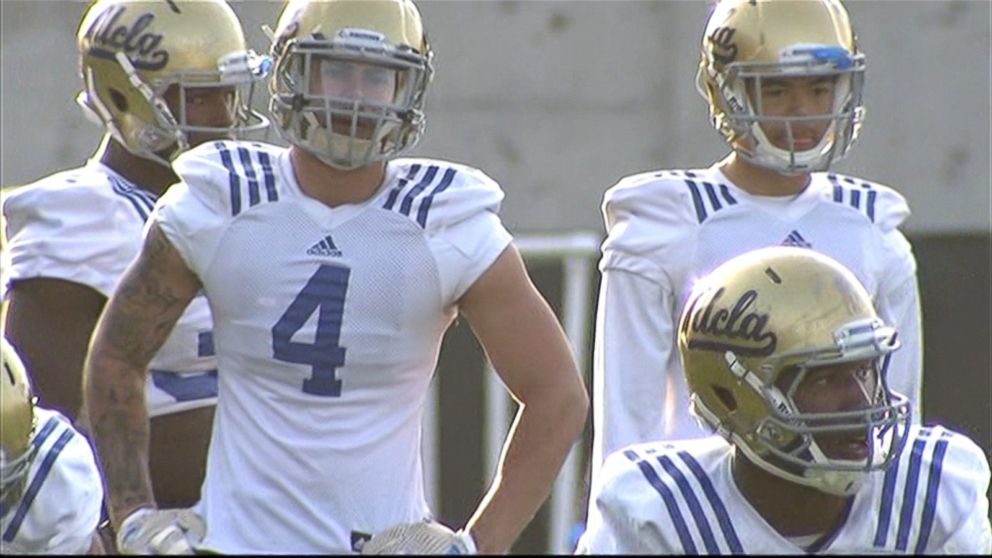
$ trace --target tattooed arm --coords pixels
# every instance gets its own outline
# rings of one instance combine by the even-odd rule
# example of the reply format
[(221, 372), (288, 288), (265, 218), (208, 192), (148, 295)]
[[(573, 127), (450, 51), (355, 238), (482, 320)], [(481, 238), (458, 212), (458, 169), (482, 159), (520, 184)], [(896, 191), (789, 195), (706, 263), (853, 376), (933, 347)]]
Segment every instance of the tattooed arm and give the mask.
[(150, 228), (141, 252), (125, 273), (98, 322), (84, 369), (85, 410), (104, 474), (112, 522), (119, 529), (123, 520), (138, 508), (155, 505), (151, 485), (148, 464), (149, 425), (145, 398), (145, 387), (148, 364), (171, 332), (174, 325), (202, 285), (156, 225)]

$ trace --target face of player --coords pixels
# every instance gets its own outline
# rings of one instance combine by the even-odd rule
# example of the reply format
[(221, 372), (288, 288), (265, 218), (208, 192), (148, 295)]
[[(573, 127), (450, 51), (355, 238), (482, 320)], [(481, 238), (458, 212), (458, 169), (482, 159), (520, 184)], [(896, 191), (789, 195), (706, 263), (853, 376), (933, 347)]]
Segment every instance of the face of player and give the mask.
[[(867, 359), (809, 369), (795, 389), (793, 400), (801, 413), (834, 413), (863, 410), (871, 407), (880, 386), (876, 359)], [(827, 457), (834, 459), (863, 460), (869, 456), (870, 440), (866, 429), (816, 433), (814, 438)], [(788, 390), (799, 371), (795, 370), (782, 375), (777, 385), (784, 391)]]
[[(232, 127), (236, 122), (238, 99), (237, 89), (233, 87), (196, 87), (187, 85), (181, 92), (179, 85), (172, 85), (164, 92), (163, 97), (170, 109), (181, 125), (225, 129)], [(233, 133), (217, 130), (213, 131), (189, 131), (188, 137), (191, 148), (208, 141), (233, 138)]]
[(311, 94), (331, 98), (331, 108), (343, 110), (341, 114), (335, 112), (332, 117), (333, 128), (336, 133), (350, 135), (352, 123), (352, 108), (357, 102), (360, 106), (360, 112), (369, 116), (358, 116), (355, 123), (358, 138), (370, 138), (377, 121), (372, 116), (385, 112), (376, 106), (391, 104), (394, 100), (398, 79), (396, 70), (379, 65), (325, 58), (316, 58), (310, 80)]
[[(774, 146), (784, 150), (806, 151), (818, 145), (831, 123), (829, 116), (833, 113), (835, 94), (837, 87), (838, 76), (816, 76), (818, 77), (770, 78), (760, 80), (760, 86), (756, 89), (754, 80), (748, 84), (748, 91), (753, 105), (761, 116), (770, 117), (806, 117), (825, 115), (825, 119), (794, 120), (788, 123), (779, 121), (760, 123), (763, 132)], [(790, 144), (789, 132), (790, 126), (792, 139)]]

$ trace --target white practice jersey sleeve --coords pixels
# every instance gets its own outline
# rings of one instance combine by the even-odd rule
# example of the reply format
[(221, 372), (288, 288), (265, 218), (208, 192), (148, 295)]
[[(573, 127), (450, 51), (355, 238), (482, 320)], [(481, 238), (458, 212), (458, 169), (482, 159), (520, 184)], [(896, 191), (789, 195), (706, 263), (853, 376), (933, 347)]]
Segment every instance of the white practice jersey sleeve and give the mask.
[[(4, 199), (3, 208), (11, 263), (3, 271), (3, 284), (34, 278), (60, 279), (89, 287), (107, 299), (112, 295), (124, 272), (139, 252), (143, 241), (143, 230), (156, 200), (152, 194), (132, 184), (99, 161), (91, 160), (86, 166), (52, 175), (30, 185), (17, 189)], [(216, 366), (213, 356), (211, 316), (205, 299), (198, 297), (192, 301), (151, 363), (147, 390), (148, 408), (152, 417), (215, 404), (217, 391)]]
[(160, 199), (153, 219), (202, 283), (215, 317), (220, 393), (200, 510), (209, 526), (205, 546), (227, 553), (347, 553), (355, 538), (430, 516), (424, 496), (420, 443), (421, 416), (444, 332), (456, 316), (458, 300), (512, 241), (497, 215), (503, 194), (498, 185), (477, 169), (440, 160), (404, 159), (389, 161), (382, 187), (365, 202), (331, 207), (303, 194), (295, 179), (287, 149), (259, 143), (213, 142), (183, 154), (174, 165), (183, 180)]
[(968, 438), (939, 427), (928, 428), (912, 427), (905, 448), (889, 469), (872, 473), (854, 499), (839, 529), (802, 548), (777, 532), (754, 510), (736, 486), (731, 469), (733, 449), (720, 437), (688, 441), (648, 443), (631, 446), (608, 457), (600, 484), (593, 486), (587, 528), (579, 542), (577, 554), (645, 553), (658, 554), (796, 554), (806, 553), (843, 554), (988, 554), (992, 549), (988, 513), (989, 466), (983, 451)]
[(36, 407), (35, 416), (37, 421), (31, 444), (36, 452), (28, 472), (21, 498), (8, 509), (4, 509), (0, 529), (0, 544), (3, 554), (85, 554), (89, 549), (100, 518), (103, 494), (101, 477), (88, 441), (59, 413)]
[(689, 395), (676, 348), (676, 322), (695, 281), (734, 256), (763, 247), (778, 245), (802, 246), (826, 253), (852, 270), (873, 297), (881, 316), (897, 328), (903, 345), (885, 364), (889, 384), (912, 401), (914, 422), (918, 423), (922, 372), (922, 347), (915, 257), (898, 227), (910, 213), (903, 197), (884, 186), (834, 174), (813, 174), (808, 188), (791, 199), (755, 196), (739, 189), (715, 168), (685, 171), (660, 171), (626, 177), (606, 193), (602, 210), (608, 234), (600, 264), (603, 277), (596, 322), (593, 376), (593, 450), (592, 475), (594, 483), (605, 456), (631, 443), (700, 437), (708, 434), (689, 413)]

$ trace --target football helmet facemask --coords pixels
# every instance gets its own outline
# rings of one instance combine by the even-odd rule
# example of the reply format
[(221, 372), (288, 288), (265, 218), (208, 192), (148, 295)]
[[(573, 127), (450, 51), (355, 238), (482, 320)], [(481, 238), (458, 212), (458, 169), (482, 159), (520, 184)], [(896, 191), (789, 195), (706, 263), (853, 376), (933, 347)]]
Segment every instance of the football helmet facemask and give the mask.
[[(691, 395), (691, 411), (704, 424), (729, 440), (753, 462), (774, 475), (833, 494), (850, 495), (858, 490), (869, 472), (886, 468), (905, 443), (910, 410), (907, 398), (888, 389), (884, 370), (889, 354), (898, 347), (896, 331), (881, 322), (865, 289), (851, 272), (828, 257), (807, 249), (790, 247), (771, 247), (745, 254), (726, 262), (696, 284), (679, 321), (678, 344), (681, 360)], [(846, 400), (835, 412), (811, 412), (799, 408), (793, 396), (806, 375), (816, 368), (860, 361), (873, 362), (860, 386), (865, 399), (855, 408)], [(823, 439), (834, 441), (839, 437), (862, 440), (867, 450), (864, 459), (832, 458), (824, 450)]]
[(425, 122), (423, 110), (426, 91), (433, 74), (432, 55), (417, 7), (409, 0), (291, 0), (285, 7), (278, 21), (271, 53), (275, 64), (270, 86), (270, 111), (280, 135), (288, 142), (307, 151), (332, 167), (348, 170), (396, 156), (414, 147), (423, 133)]
[[(846, 10), (839, 0), (720, 0), (713, 8), (705, 29), (696, 83), (698, 92), (709, 102), (711, 123), (738, 153), (752, 163), (786, 174), (798, 174), (826, 170), (832, 162), (844, 157), (858, 137), (865, 113), (862, 96), (866, 58), (860, 50)], [(833, 77), (833, 100), (830, 114), (765, 115), (761, 105), (762, 84), (771, 79)], [(797, 127), (814, 126), (818, 123), (828, 124), (813, 147), (796, 148)], [(774, 145), (762, 128), (762, 123), (784, 127), (783, 147)]]
[(2, 348), (0, 352), (0, 407), (0, 500), (5, 513), (13, 509), (20, 498), (23, 491), (27, 474), (36, 449), (31, 443), (35, 423), (34, 410), (35, 400), (25, 368), (17, 352), (5, 337), (0, 337)]
[[(207, 139), (226, 138), (268, 127), (268, 119), (250, 108), (254, 85), (265, 77), (272, 63), (268, 57), (258, 55), (247, 47), (241, 23), (225, 0), (98, 0), (88, 8), (77, 31), (77, 44), (83, 88), (77, 99), (87, 116), (103, 125), (113, 138), (134, 154), (167, 165), (180, 153)], [(187, 114), (187, 96), (192, 100), (209, 91), (223, 96), (227, 114), (210, 116), (209, 122), (191, 121)], [(178, 101), (171, 109), (164, 96), (171, 87)]]

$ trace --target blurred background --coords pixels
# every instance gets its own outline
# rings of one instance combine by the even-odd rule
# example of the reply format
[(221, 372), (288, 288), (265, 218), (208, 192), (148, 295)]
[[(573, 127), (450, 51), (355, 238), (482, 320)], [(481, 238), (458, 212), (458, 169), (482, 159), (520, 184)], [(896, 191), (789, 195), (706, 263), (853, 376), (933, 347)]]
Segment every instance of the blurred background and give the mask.
[[(693, 86), (706, 1), (419, 1), (436, 57), (436, 76), (427, 100), (428, 129), (414, 154), (444, 158), (477, 166), (498, 180), (507, 194), (501, 217), (511, 232), (522, 238), (585, 234), (568, 254), (535, 250), (529, 260), (535, 281), (564, 318), (569, 292), (566, 277), (579, 281), (585, 302), (571, 305), (576, 354), (588, 375), (592, 316), (598, 282), (595, 245), (605, 236), (599, 209), (604, 190), (626, 175), (653, 169), (707, 166), (727, 152), (721, 137), (708, 125), (706, 105)], [(968, 434), (989, 453), (992, 446), (992, 348), (990, 294), (992, 207), (990, 168), (991, 3), (987, 1), (850, 1), (847, 6), (869, 60), (866, 90), (867, 121), (858, 146), (834, 169), (895, 187), (907, 198), (913, 213), (903, 228), (917, 253), (924, 319), (925, 353), (924, 418)], [(79, 86), (74, 38), (86, 2), (46, 0), (2, 0), (0, 55), (0, 183), (6, 189), (82, 163), (95, 149), (101, 133), (72, 102)], [(494, 403), (481, 404), (493, 384), (469, 329), (459, 322), (447, 335), (435, 385), (437, 415), (432, 417), (426, 434), (435, 513), (446, 523), (460, 525), (475, 507), (490, 478), (492, 461), (485, 434)], [(263, 52), (269, 47), (260, 25), (275, 26), (280, 2), (233, 1), (253, 48)], [(583, 519), (586, 492), (585, 469), (589, 429), (577, 452), (565, 509), (571, 525)], [(551, 541), (551, 512), (547, 505), (513, 550), (520, 553), (540, 552), (570, 544)]]

